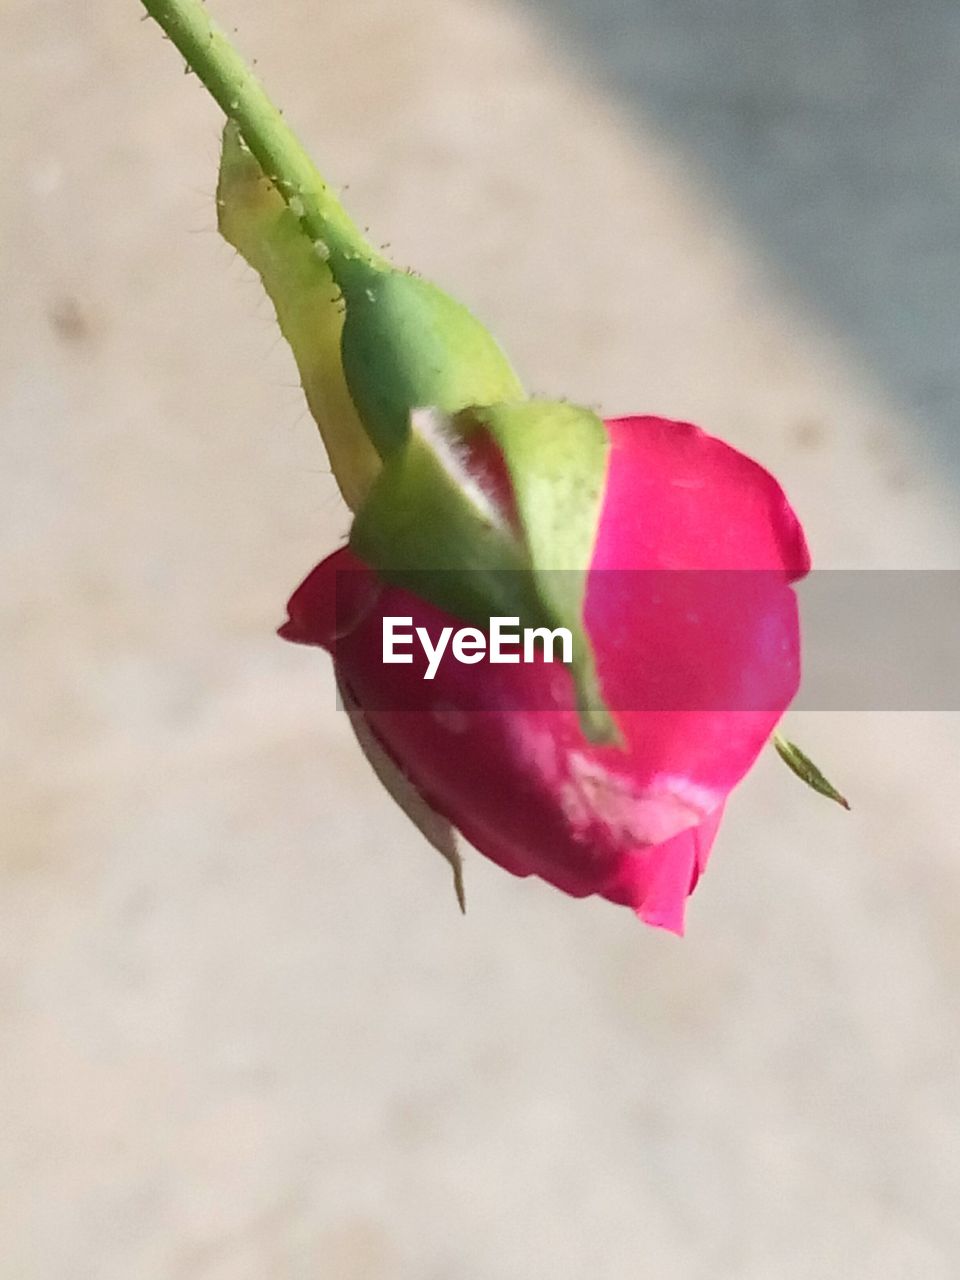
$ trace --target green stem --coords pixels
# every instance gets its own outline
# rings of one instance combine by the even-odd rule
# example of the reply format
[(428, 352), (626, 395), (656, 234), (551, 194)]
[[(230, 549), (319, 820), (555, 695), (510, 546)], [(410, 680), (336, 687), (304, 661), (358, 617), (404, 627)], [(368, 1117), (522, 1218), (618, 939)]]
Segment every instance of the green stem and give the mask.
[(364, 239), (264, 89), (222, 30), (208, 16), (201, 0), (141, 0), (145, 9), (164, 31), (229, 118), (235, 120), (250, 151), (314, 241), (322, 241), (333, 259), (362, 259), (377, 266), (385, 263)]

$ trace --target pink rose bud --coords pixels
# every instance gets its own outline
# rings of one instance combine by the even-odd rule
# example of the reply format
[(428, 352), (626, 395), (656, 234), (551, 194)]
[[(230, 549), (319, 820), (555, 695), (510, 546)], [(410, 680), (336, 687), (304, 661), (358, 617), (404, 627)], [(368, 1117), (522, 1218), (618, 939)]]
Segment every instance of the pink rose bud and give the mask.
[[(727, 795), (751, 765), (799, 686), (799, 628), (792, 583), (810, 568), (803, 534), (777, 482), (757, 464), (695, 427), (649, 417), (601, 421), (589, 408), (528, 397), (501, 347), (476, 317), (436, 285), (395, 267), (365, 239), (256, 80), (198, 0), (143, 1), (227, 114), (216, 203), (220, 231), (260, 275), (293, 353), (337, 483), (354, 516), (349, 547), (327, 558), (294, 593), (282, 636), (328, 649), (356, 735), (377, 775), (434, 847), (452, 863), (462, 904), (457, 832), (514, 875), (536, 875), (574, 896), (599, 895), (630, 907), (651, 923), (681, 932), (685, 901), (704, 868)], [(563, 636), (559, 662), (534, 649), (507, 663), (496, 652), (498, 620), (515, 621), (526, 635)], [(433, 656), (386, 662), (385, 630), (389, 620), (405, 619)], [(844, 800), (801, 749), (780, 738), (776, 747), (794, 772), (820, 793)]]
[(800, 670), (797, 602), (790, 584), (808, 571), (809, 557), (801, 528), (776, 480), (756, 463), (692, 425), (651, 417), (607, 421), (610, 452), (599, 527), (590, 562), (584, 615), (604, 700), (619, 728), (620, 744), (588, 742), (578, 718), (574, 683), (567, 669), (544, 662), (462, 664), (446, 655), (428, 682), (422, 664), (383, 663), (383, 618), (408, 618), (431, 633), (463, 623), (407, 590), (386, 584), (348, 548), (324, 560), (293, 595), (281, 636), (330, 650), (353, 722), (425, 813), (456, 829), (481, 852), (516, 876), (536, 875), (573, 896), (597, 895), (633, 908), (644, 921), (682, 933), (685, 901), (704, 869), (728, 794), (750, 767), (798, 688)]

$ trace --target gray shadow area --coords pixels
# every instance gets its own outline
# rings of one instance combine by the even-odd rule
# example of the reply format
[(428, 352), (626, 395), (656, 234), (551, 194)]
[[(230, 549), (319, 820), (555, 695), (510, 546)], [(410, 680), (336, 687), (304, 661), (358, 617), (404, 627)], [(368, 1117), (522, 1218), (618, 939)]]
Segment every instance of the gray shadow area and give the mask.
[(535, 15), (543, 29), (622, 102), (658, 125), (671, 140), (708, 172), (763, 253), (850, 343), (927, 433), (933, 458), (960, 483), (960, 49), (959, 0), (548, 0), (517, 0)]

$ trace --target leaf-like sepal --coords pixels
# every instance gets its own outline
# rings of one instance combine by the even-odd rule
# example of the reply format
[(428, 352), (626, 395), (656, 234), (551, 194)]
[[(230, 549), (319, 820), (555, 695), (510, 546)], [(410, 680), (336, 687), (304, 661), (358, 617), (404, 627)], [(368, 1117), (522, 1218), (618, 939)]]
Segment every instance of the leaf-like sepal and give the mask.
[(366, 428), (381, 455), (385, 457), (405, 443), (411, 411), (423, 405), (451, 414), (474, 404), (490, 404), (524, 396), (523, 388), (499, 344), (467, 308), (427, 280), (392, 267), (385, 267), (358, 256), (331, 263), (346, 309), (342, 340), (343, 365), (349, 389)]
[(362, 424), (346, 382), (341, 359), (341, 339), (344, 321), (342, 301), (322, 246), (313, 242), (244, 144), (235, 124), (229, 123), (224, 128), (217, 196), (219, 231), (258, 274), (274, 306), (281, 329), (294, 354), (309, 407), (319, 427), (335, 478), (348, 505), (355, 510), (363, 501), (380, 468), (380, 459)]
[(847, 810), (851, 807), (847, 799), (825, 776), (816, 764), (796, 745), (779, 734), (774, 734), (773, 741), (777, 753), (795, 775), (814, 791), (837, 803)]
[(516, 401), (470, 409), (449, 417), (432, 408), (413, 413), (406, 444), (387, 460), (366, 504), (358, 511), (351, 534), (351, 548), (384, 578), (410, 590), (468, 622), (485, 627), (493, 616), (517, 616), (524, 627), (568, 628), (573, 642), (572, 673), (576, 684), (581, 725), (587, 738), (601, 742), (617, 742), (617, 728), (601, 696), (590, 641), (583, 622), (586, 583), (601, 511), (610, 445), (603, 423), (591, 411), (561, 402)]

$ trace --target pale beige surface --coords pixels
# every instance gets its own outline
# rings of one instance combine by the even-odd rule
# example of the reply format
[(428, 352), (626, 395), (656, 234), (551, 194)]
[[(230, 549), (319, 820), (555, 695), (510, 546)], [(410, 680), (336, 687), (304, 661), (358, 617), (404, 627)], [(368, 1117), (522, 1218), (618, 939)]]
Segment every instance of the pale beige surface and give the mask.
[[(685, 1280), (949, 1280), (960, 1268), (957, 759), (955, 718), (803, 715), (793, 727), (858, 801), (850, 819), (809, 796), (767, 759), (738, 794), (680, 944), (601, 902), (578, 903), (467, 856), (468, 918), (456, 913), (447, 872), (376, 787), (337, 712), (325, 658), (273, 639), (289, 588), (346, 530), (344, 515), (259, 287), (211, 230), (218, 115), (132, 3), (6, 0), (0, 9), (0, 557), (0, 635), (0, 1275), (5, 1280), (524, 1280), (657, 1275)], [(529, 12), (467, 0), (356, 0), (328, 30), (327, 7), (304, 0), (218, 3), (359, 215), (406, 261), (443, 282), (491, 322), (532, 386), (604, 406), (693, 417), (770, 464), (787, 484), (822, 565), (957, 565), (957, 507), (902, 408), (750, 239), (707, 176), (653, 127), (626, 116)]]

